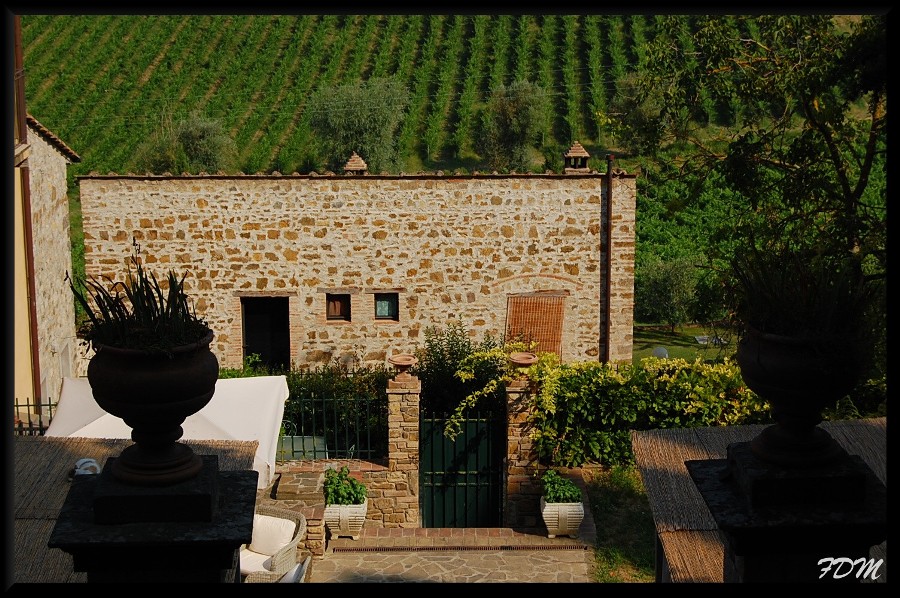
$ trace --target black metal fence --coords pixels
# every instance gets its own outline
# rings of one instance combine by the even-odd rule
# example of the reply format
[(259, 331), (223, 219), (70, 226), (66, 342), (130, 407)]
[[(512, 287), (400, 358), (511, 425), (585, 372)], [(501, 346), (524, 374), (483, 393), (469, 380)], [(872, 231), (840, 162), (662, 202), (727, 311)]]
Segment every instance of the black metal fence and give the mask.
[[(359, 369), (355, 371), (330, 366), (314, 370), (298, 370), (285, 373), (289, 388), (276, 456), (277, 460), (312, 459), (380, 459), (386, 457), (388, 452), (388, 432), (387, 383), (394, 373), (382, 368)], [(51, 421), (56, 407), (55, 403), (34, 405), (29, 398), (22, 403), (17, 399), (14, 405), (16, 417), (14, 424), (14, 435), (43, 435)]]
[(20, 399), (16, 398), (14, 404), (14, 435), (19, 436), (43, 436), (49, 425), (56, 407), (56, 403), (49, 402), (45, 403), (35, 403), (29, 398), (24, 399), (24, 402), (20, 402)]
[(387, 456), (388, 436), (387, 381), (394, 374), (382, 368), (359, 369), (354, 371), (331, 366), (315, 370), (289, 372), (287, 376), (290, 394), (286, 404), (278, 455), (278, 460), (303, 459), (379, 459)]

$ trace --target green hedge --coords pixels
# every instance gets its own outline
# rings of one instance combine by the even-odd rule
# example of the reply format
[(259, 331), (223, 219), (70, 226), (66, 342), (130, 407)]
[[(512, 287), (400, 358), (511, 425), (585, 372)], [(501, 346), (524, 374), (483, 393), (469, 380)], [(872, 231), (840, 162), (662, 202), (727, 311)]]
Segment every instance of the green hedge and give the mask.
[[(540, 462), (551, 467), (576, 467), (592, 462), (611, 466), (633, 464), (631, 430), (759, 424), (772, 422), (767, 403), (745, 386), (737, 364), (728, 358), (712, 364), (699, 358), (692, 362), (683, 359), (646, 357), (637, 364), (613, 364), (594, 362), (561, 363), (555, 353), (544, 354), (527, 372), (535, 390), (530, 397), (534, 405), (528, 424)], [(519, 375), (505, 357), (512, 351), (527, 349), (522, 343), (467, 343), (458, 329), (431, 332), (430, 351), (422, 351), (416, 373), (434, 387), (449, 387), (447, 365), (454, 364), (456, 381), (465, 385), (466, 396), (459, 396), (455, 414), (457, 418), (478, 402), (490, 401), (494, 390)], [(301, 403), (310, 395), (345, 397), (349, 406), (355, 397), (368, 396), (386, 407), (384, 390), (392, 373), (382, 367), (358, 369), (351, 378), (346, 369), (335, 365), (309, 372), (287, 372), (290, 395), (284, 417), (289, 421), (298, 416)], [(823, 412), (823, 419), (847, 419), (886, 415), (886, 379), (865, 381), (854, 392), (852, 401), (848, 396)], [(270, 374), (250, 357), (243, 370), (222, 370), (222, 377)], [(379, 413), (377, 427), (384, 426), (383, 413)], [(446, 434), (452, 437), (453, 427), (449, 425)]]
[[(543, 464), (553, 467), (574, 467), (589, 463), (628, 465), (634, 462), (631, 446), (631, 430), (760, 423), (771, 421), (768, 406), (744, 385), (738, 366), (730, 360), (710, 364), (699, 358), (693, 362), (675, 358), (646, 358), (636, 365), (592, 362), (561, 363), (555, 353), (539, 354), (539, 361), (527, 370), (534, 391), (530, 397), (533, 407), (528, 426), (538, 457)], [(453, 440), (467, 411), (475, 408), (484, 409), (504, 394), (503, 387), (521, 374), (509, 362), (510, 352), (535, 350), (520, 340), (485, 340), (481, 345), (474, 343), (460, 322), (445, 329), (431, 329), (426, 336), (426, 348), (417, 352), (420, 361), (415, 372), (423, 382), (423, 406), (429, 393), (440, 392), (444, 404), (455, 404), (444, 435)]]
[(549, 465), (569, 467), (590, 463), (613, 465), (634, 463), (630, 434), (632, 430), (764, 423), (770, 421), (768, 406), (744, 385), (739, 369), (734, 362), (712, 363), (696, 360), (646, 358), (638, 364), (616, 365), (594, 362), (560, 363), (554, 354), (544, 355), (529, 371), (529, 376), (536, 384), (533, 412), (530, 421), (535, 447), (541, 460)]

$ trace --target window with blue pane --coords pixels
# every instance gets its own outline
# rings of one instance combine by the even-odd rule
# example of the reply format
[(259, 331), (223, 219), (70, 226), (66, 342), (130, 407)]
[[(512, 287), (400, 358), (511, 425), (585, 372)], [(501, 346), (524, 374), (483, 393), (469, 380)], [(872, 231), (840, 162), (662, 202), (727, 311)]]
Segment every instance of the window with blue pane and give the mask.
[(399, 308), (398, 293), (374, 293), (375, 307), (375, 320), (386, 320), (399, 321)]

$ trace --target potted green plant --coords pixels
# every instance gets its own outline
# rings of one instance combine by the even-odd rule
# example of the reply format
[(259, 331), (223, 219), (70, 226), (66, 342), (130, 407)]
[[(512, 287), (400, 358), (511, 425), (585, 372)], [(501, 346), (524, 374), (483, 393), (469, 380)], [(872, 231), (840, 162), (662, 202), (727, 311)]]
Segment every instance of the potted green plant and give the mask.
[(179, 440), (183, 432), (181, 426), (186, 417), (202, 409), (212, 398), (218, 376), (218, 360), (210, 348), (213, 332), (203, 319), (197, 315), (185, 290), (185, 275), (179, 278), (171, 270), (162, 283), (141, 265), (139, 244), (135, 243), (128, 272), (122, 280), (92, 278), (76, 282), (67, 275), (67, 280), (76, 300), (85, 310), (88, 320), (79, 331), (84, 343), (94, 350), (86, 372), (94, 399), (106, 411), (124, 420), (132, 429), (134, 444), (126, 448), (111, 466), (112, 474), (121, 482), (149, 486), (169, 485), (195, 477), (202, 468), (202, 459)]
[(759, 459), (789, 467), (824, 464), (834, 459), (843, 452), (834, 439), (818, 426), (824, 408), (833, 405), (856, 385), (861, 375), (860, 345), (865, 312), (872, 298), (872, 288), (864, 272), (861, 260), (851, 253), (844, 255), (824, 252), (817, 248), (792, 245), (783, 241), (759, 247), (752, 243), (737, 252), (731, 262), (733, 278), (729, 287), (734, 319), (739, 335), (736, 358), (746, 385), (770, 404), (775, 425), (768, 427), (750, 443), (752, 451)]
[(325, 470), (323, 485), (323, 492), (326, 506), (324, 515), (325, 523), (332, 537), (349, 536), (354, 540), (358, 539), (366, 517), (368, 503), (367, 490), (365, 485), (351, 475), (348, 467), (344, 466), (339, 469), (330, 468)]
[(562, 476), (556, 469), (547, 469), (541, 478), (541, 484), (542, 492), (540, 500), (540, 509), (543, 521), (547, 529), (549, 539), (559, 536), (577, 537), (584, 515), (584, 511), (581, 490), (570, 478)]

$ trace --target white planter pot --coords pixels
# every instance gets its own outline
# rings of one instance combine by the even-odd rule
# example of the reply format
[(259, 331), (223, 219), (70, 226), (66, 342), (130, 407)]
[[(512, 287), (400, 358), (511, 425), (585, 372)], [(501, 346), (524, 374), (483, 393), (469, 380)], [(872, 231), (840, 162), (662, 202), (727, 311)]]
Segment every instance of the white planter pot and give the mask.
[(341, 536), (350, 537), (354, 540), (358, 539), (366, 517), (368, 502), (368, 497), (363, 503), (356, 505), (344, 505), (332, 504), (326, 505), (324, 515), (325, 523), (332, 537), (336, 538)]
[(575, 503), (547, 503), (543, 497), (540, 498), (540, 507), (543, 520), (548, 532), (548, 538), (554, 538), (557, 536), (568, 536), (573, 538), (577, 537), (580, 526), (584, 517), (584, 510), (583, 503), (579, 502)]

